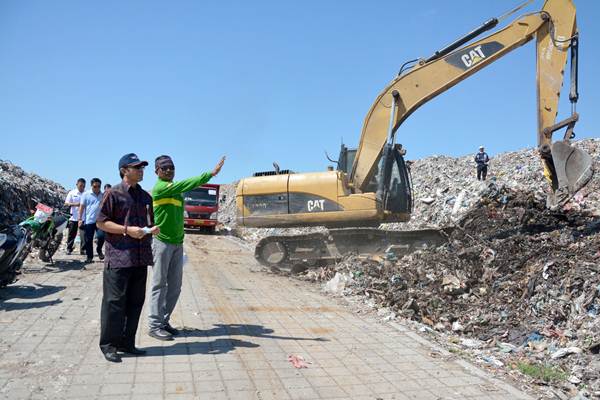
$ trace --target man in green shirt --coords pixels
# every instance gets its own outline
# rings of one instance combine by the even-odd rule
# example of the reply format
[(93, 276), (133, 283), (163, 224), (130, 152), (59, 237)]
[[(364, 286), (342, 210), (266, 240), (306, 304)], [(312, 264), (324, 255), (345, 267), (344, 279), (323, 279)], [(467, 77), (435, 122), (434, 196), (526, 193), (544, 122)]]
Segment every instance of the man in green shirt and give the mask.
[(161, 340), (173, 340), (173, 335), (179, 334), (178, 330), (172, 327), (169, 322), (171, 316), (179, 297), (181, 291), (183, 271), (184, 212), (184, 200), (182, 194), (195, 188), (207, 182), (219, 173), (224, 163), (225, 156), (218, 162), (212, 172), (207, 172), (199, 176), (186, 179), (174, 183), (175, 167), (171, 157), (164, 155), (155, 158), (155, 171), (158, 176), (158, 181), (152, 191), (155, 225), (160, 228), (160, 233), (152, 240), (154, 262), (151, 289), (151, 298), (149, 308), (149, 336)]

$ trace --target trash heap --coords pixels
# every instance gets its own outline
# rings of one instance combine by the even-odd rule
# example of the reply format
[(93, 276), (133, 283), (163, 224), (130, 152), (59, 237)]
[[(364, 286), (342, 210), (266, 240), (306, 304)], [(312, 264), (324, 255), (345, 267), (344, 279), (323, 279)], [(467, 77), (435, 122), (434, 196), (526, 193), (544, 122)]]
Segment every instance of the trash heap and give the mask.
[[(541, 200), (545, 199), (548, 185), (542, 173), (543, 169), (537, 150), (531, 148), (518, 151), (504, 153), (491, 157), (487, 181), (485, 182), (477, 181), (474, 154), (456, 158), (445, 156), (433, 156), (411, 162), (411, 171), (413, 184), (414, 209), (409, 223), (393, 224), (386, 224), (384, 228), (408, 230), (446, 226), (450, 224), (467, 212), (487, 191), (487, 182), (493, 182), (515, 190), (529, 193)], [(600, 214), (600, 192), (592, 189), (597, 185), (588, 185), (577, 196), (572, 206), (576, 208), (584, 207)], [(575, 147), (582, 149), (592, 156), (595, 163), (600, 165), (600, 139), (585, 139), (574, 143)], [(594, 180), (598, 182), (600, 172), (597, 168)]]
[(27, 218), (30, 214), (29, 210), (37, 205), (37, 201), (41, 202), (52, 207), (62, 207), (66, 194), (66, 190), (60, 185), (50, 180), (43, 178), (36, 174), (26, 172), (21, 168), (7, 161), (0, 160), (0, 225), (8, 225), (17, 223)]
[(493, 367), (509, 365), (536, 365), (557, 372), (551, 383), (570, 393), (586, 387), (590, 392), (600, 394), (600, 216), (590, 211), (582, 211), (583, 199), (577, 209), (554, 213), (545, 208), (545, 200), (538, 199), (536, 195), (492, 183), (487, 186), (487, 191), (456, 223), (446, 245), (436, 249), (421, 250), (398, 259), (392, 252), (379, 256), (349, 256), (328, 270), (309, 272), (308, 277), (329, 279), (328, 285), (343, 283), (344, 293), (366, 296), (377, 308), (387, 310), (388, 314), (420, 322), (427, 330), (444, 334), (464, 347), (476, 349), (481, 360)]

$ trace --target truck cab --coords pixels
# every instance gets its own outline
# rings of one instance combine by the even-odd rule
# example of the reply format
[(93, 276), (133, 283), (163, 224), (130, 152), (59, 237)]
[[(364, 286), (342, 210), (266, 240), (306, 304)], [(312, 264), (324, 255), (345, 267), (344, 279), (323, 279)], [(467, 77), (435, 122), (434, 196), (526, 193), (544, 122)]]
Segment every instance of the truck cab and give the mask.
[(221, 185), (215, 184), (205, 184), (185, 193), (184, 194), (184, 226), (187, 228), (194, 228), (204, 230), (212, 233), (215, 231), (218, 220), (219, 189)]

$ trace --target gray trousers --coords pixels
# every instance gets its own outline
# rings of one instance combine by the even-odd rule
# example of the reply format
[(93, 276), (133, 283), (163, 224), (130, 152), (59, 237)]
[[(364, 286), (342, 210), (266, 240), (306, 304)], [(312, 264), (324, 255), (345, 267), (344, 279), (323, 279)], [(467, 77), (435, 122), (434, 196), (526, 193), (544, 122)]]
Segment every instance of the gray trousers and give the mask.
[(154, 238), (152, 245), (154, 264), (152, 277), (148, 319), (150, 331), (164, 328), (168, 323), (179, 297), (181, 291), (183, 271), (183, 245), (166, 243)]

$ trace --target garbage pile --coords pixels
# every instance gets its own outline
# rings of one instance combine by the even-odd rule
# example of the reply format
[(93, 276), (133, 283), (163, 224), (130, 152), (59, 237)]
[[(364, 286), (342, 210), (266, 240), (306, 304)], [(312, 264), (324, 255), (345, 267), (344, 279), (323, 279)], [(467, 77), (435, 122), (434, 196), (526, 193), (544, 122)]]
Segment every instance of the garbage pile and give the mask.
[[(433, 156), (411, 162), (413, 186), (414, 209), (410, 221), (406, 223), (385, 225), (385, 229), (398, 229), (407, 230), (427, 228), (435, 228), (451, 224), (469, 210), (487, 190), (486, 182), (477, 181), (473, 154), (457, 158), (445, 156)], [(542, 173), (542, 165), (536, 148), (504, 153), (491, 157), (487, 182), (494, 182), (516, 190), (530, 193), (540, 200), (545, 199), (548, 185)], [(580, 191), (571, 207), (584, 208), (600, 213), (600, 192), (591, 188), (598, 188), (600, 171), (593, 176), (596, 184), (590, 185)], [(600, 164), (600, 139), (585, 139), (574, 143), (575, 147), (581, 148), (591, 156), (596, 164)]]
[(0, 225), (8, 225), (17, 223), (27, 218), (30, 214), (30, 210), (36, 205), (38, 201), (52, 207), (62, 207), (66, 195), (66, 191), (61, 185), (32, 173), (28, 173), (19, 167), (7, 161), (0, 160)]
[(537, 198), (536, 194), (490, 183), (481, 198), (457, 221), (446, 245), (436, 249), (421, 250), (398, 259), (392, 252), (379, 256), (349, 256), (330, 269), (309, 272), (308, 277), (330, 279), (325, 286), (342, 288), (346, 294), (366, 295), (376, 308), (388, 310), (391, 315), (417, 321), (433, 332), (441, 332), (467, 348), (475, 348), (484, 362), (493, 367), (523, 364), (550, 368), (558, 374), (551, 382), (539, 382), (553, 384), (566, 392), (575, 393), (582, 387), (600, 396), (600, 215), (582, 209), (583, 199), (578, 210), (551, 212), (545, 208), (545, 200)]

